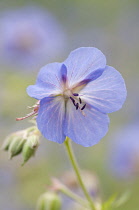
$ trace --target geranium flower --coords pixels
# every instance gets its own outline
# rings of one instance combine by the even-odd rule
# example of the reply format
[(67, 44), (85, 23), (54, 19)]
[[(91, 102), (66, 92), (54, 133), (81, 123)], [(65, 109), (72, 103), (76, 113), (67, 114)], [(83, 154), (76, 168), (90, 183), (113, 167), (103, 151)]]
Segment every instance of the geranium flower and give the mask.
[(105, 136), (108, 130), (109, 118), (106, 114), (116, 111), (122, 107), (126, 97), (126, 90), (124, 81), (119, 72), (112, 67), (106, 65), (106, 61), (105, 57), (100, 50), (92, 47), (83, 47), (73, 51), (63, 63), (52, 63), (45, 66), (39, 72), (36, 84), (28, 87), (27, 90), (28, 95), (40, 101), (40, 106), (38, 111), (37, 122), (38, 128), (41, 132), (43, 136), (49, 140), (59, 143), (63, 143), (66, 137), (67, 136), (77, 143), (86, 147), (91, 146), (99, 142), (100, 139)]
[(131, 179), (137, 177), (138, 177), (139, 173), (139, 123), (137, 122), (132, 123), (134, 124), (127, 125), (127, 127), (123, 128), (116, 134), (114, 138), (113, 145), (109, 148), (110, 152), (108, 159), (109, 159), (109, 164), (110, 168), (113, 173), (113, 175), (117, 177), (118, 178), (127, 179)]
[(8, 64), (15, 66), (19, 67), (23, 67), (31, 70), (35, 67), (42, 66), (46, 62), (50, 61), (62, 53), (65, 47), (66, 43), (66, 37), (64, 32), (61, 26), (54, 16), (49, 12), (47, 10), (36, 7), (30, 6), (29, 7), (25, 7), (11, 10), (7, 10), (1, 14), (0, 19), (0, 29), (1, 33), (0, 38), (0, 43), (1, 63)]

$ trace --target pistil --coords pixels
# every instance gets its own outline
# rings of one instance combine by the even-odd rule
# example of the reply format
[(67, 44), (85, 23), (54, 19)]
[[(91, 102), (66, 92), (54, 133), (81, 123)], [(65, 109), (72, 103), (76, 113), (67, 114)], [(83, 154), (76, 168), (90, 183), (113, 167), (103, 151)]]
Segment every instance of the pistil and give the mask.
[(38, 113), (38, 112), (40, 105), (40, 100), (33, 106), (28, 108), (34, 109), (33, 110), (33, 111), (25, 116), (25, 117), (16, 118), (16, 121), (20, 121), (32, 116), (36, 116)]

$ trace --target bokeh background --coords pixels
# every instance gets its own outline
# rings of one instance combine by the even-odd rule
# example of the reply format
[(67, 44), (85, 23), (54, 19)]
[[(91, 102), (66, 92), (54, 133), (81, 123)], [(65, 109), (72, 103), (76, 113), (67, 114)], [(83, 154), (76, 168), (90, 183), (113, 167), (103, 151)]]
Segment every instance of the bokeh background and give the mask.
[[(16, 117), (24, 116), (28, 113), (27, 106), (33, 105), (35, 101), (27, 96), (26, 91), (26, 87), (35, 82), (38, 70), (45, 64), (56, 61), (60, 62), (64, 60), (72, 50), (84, 46), (91, 46), (96, 47), (102, 51), (106, 56), (108, 65), (115, 67), (123, 76), (126, 83), (128, 94), (126, 102), (121, 110), (115, 113), (109, 114), (111, 121), (109, 131), (100, 143), (90, 148), (85, 148), (79, 145), (73, 143), (73, 147), (80, 165), (84, 169), (95, 173), (100, 183), (102, 200), (104, 200), (116, 192), (121, 193), (131, 190), (131, 194), (129, 199), (119, 210), (139, 210), (139, 201), (138, 197), (139, 189), (139, 142), (139, 110), (138, 106), (139, 102), (139, 43), (138, 39), (139, 35), (139, 0), (134, 0), (130, 1), (124, 0), (111, 1), (95, 0), (44, 0), (35, 1), (19, 0), (0, 1), (0, 106), (0, 145), (8, 134), (17, 130), (26, 128), (30, 125), (27, 120), (19, 122), (14, 121)], [(59, 145), (42, 138), (40, 146), (34, 158), (31, 158), (24, 167), (21, 167), (22, 157), (18, 156), (9, 161), (7, 152), (0, 151), (0, 210), (34, 210), (38, 196), (46, 191), (49, 184), (51, 176), (58, 177), (62, 176), (64, 172), (71, 169), (68, 159), (64, 150), (64, 145)], [(120, 147), (125, 143), (128, 147)]]

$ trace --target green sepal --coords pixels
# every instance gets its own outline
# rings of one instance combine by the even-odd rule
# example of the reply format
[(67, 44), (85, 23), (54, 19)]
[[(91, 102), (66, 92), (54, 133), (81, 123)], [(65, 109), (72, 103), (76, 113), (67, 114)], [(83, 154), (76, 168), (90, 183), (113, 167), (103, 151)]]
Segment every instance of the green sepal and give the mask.
[(35, 153), (37, 148), (38, 148), (39, 144), (39, 136), (37, 135), (30, 135), (27, 139), (26, 143), (25, 143), (22, 151), (23, 161), (22, 166), (33, 156), (34, 156)]
[(61, 210), (61, 206), (62, 204), (61, 199), (56, 193), (52, 192), (47, 192), (42, 195), (40, 197), (37, 203), (37, 210)]
[(11, 143), (15, 137), (13, 134), (11, 134), (8, 136), (7, 137), (4, 141), (1, 147), (2, 150), (8, 151), (9, 147)]
[(15, 156), (21, 153), (21, 152), (23, 148), (24, 143), (25, 145), (26, 139), (24, 139), (20, 137), (15, 137), (12, 141), (10, 145), (8, 150), (9, 152), (9, 157), (10, 159)]

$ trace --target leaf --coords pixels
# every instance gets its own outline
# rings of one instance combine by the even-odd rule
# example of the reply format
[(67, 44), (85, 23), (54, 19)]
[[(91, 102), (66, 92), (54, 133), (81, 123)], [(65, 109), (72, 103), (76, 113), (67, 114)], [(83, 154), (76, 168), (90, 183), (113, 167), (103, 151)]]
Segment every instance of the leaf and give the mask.
[(122, 205), (127, 202), (129, 198), (131, 195), (131, 191), (127, 191), (123, 194), (115, 201), (114, 206), (116, 208), (120, 207)]
[(115, 202), (117, 197), (117, 193), (113, 194), (112, 197), (111, 195), (109, 199), (102, 204), (102, 210), (112, 210), (113, 206), (113, 205)]

